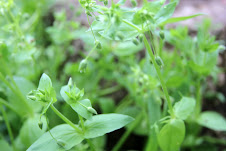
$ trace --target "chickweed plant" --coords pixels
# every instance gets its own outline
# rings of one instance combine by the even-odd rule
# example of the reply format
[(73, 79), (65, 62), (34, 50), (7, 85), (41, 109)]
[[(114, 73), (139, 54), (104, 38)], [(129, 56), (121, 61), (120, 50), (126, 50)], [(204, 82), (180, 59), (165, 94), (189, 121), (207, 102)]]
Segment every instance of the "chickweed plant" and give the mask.
[[(211, 25), (210, 21), (206, 20), (198, 28), (197, 36), (190, 36), (187, 27), (180, 27), (173, 29), (167, 29), (165, 25), (193, 18), (205, 14), (193, 14), (183, 17), (172, 17), (179, 0), (163, 0), (143, 1), (141, 6), (137, 7), (137, 0), (130, 0), (131, 7), (125, 7), (126, 0), (113, 1), (103, 0), (79, 0), (81, 7), (76, 11), (72, 6), (71, 10), (77, 17), (82, 9), (86, 15), (89, 29), (81, 26), (79, 22), (68, 20), (65, 11), (54, 12), (54, 22), (50, 26), (43, 18), (54, 1), (42, 0), (38, 2), (34, 0), (25, 1), (2, 0), (0, 4), (0, 23), (2, 27), (0, 37), (0, 85), (1, 133), (0, 137), (1, 151), (63, 151), (67, 150), (74, 151), (90, 150), (94, 151), (109, 150), (115, 151), (124, 150), (123, 145), (129, 138), (131, 133), (147, 138), (140, 149), (147, 151), (180, 151), (186, 149), (198, 150), (205, 143), (210, 145), (210, 150), (217, 150), (217, 146), (226, 144), (224, 139), (201, 135), (202, 126), (213, 131), (226, 132), (226, 120), (222, 115), (214, 111), (202, 111), (203, 101), (211, 93), (218, 101), (225, 102), (223, 94), (208, 89), (207, 78), (212, 77), (212, 84), (216, 85), (221, 68), (217, 67), (218, 54), (224, 50), (224, 46), (209, 33)], [(117, 137), (117, 142), (110, 148), (106, 148), (107, 140), (106, 134), (124, 127), (123, 134)], [(83, 48), (75, 47), (73, 43), (80, 44), (82, 40)], [(171, 50), (167, 50), (166, 44), (173, 46)], [(8, 134), (2, 133), (7, 130)]]

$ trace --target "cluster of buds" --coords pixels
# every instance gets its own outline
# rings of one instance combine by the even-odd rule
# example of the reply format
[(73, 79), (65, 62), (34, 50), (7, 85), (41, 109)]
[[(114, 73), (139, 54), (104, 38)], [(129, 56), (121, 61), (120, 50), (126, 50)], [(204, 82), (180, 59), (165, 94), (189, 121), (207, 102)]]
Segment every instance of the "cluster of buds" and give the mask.
[(81, 5), (85, 10), (85, 13), (90, 16), (92, 16), (91, 13), (92, 11), (93, 13), (93, 9), (92, 8), (96, 5), (96, 1), (92, 0), (79, 0), (79, 1)]
[(44, 105), (47, 103), (47, 104), (51, 102), (56, 102), (56, 98), (55, 95), (56, 97), (55, 91), (54, 89), (50, 89), (50, 91), (38, 89), (39, 90), (33, 90), (30, 92), (28, 94), (27, 98), (33, 101), (37, 101)]
[(73, 84), (73, 82), (71, 78), (70, 78), (68, 83), (69, 91), (70, 92), (65, 91), (65, 92), (72, 102), (71, 103), (75, 102), (81, 99), (84, 95), (84, 89), (80, 90), (81, 89), (77, 88), (75, 84)]

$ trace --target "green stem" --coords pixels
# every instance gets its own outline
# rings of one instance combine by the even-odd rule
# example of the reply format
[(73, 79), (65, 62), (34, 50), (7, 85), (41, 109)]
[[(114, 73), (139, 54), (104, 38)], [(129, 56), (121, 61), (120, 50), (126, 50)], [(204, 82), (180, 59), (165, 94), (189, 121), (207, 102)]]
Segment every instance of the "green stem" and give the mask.
[(196, 103), (195, 112), (195, 116), (197, 119), (201, 111), (201, 81), (199, 77), (198, 80), (196, 87)]
[(112, 87), (101, 90), (98, 91), (99, 95), (98, 93), (98, 96), (102, 96), (110, 94), (121, 89), (122, 87), (119, 85)]
[(172, 104), (170, 100), (169, 94), (168, 93), (167, 88), (164, 81), (162, 76), (161, 73), (160, 69), (156, 62), (155, 63), (155, 58), (151, 48), (149, 44), (147, 38), (146, 40), (146, 36), (144, 36), (144, 44), (150, 56), (156, 71), (158, 76), (163, 90), (168, 106), (168, 107), (170, 111), (170, 114), (173, 118), (174, 116), (174, 114)]
[(140, 32), (142, 30), (140, 28), (133, 24), (124, 19), (122, 21), (132, 27), (136, 29)]
[[(81, 123), (81, 126), (84, 133), (85, 131), (84, 121), (82, 116), (78, 115)], [(95, 147), (92, 142), (88, 139), (85, 140), (88, 142), (88, 143), (91, 149), (91, 150), (95, 151)]]
[(21, 103), (24, 103), (24, 107), (25, 105), (28, 111), (28, 115), (33, 116), (34, 114), (33, 110), (32, 109), (26, 100), (21, 92), (18, 88), (16, 89), (12, 87), (12, 86), (5, 78), (2, 74), (1, 72), (0, 75), (0, 80), (6, 84), (11, 90), (14, 94), (18, 96), (18, 97), (21, 101)]
[(2, 105), (0, 105), (1, 107), (0, 106), (2, 114), (7, 128), (9, 135), (13, 148), (14, 151), (16, 151), (16, 148), (14, 143), (14, 139), (11, 127), (10, 128), (10, 124), (8, 120), (7, 115)]
[(4, 105), (19, 115), (20, 115), (18, 111), (13, 108), (13, 106), (11, 106), (8, 102), (1, 98), (0, 99), (0, 104), (3, 104)]
[(83, 133), (82, 132), (79, 128), (74, 125), (74, 123), (73, 123), (62, 114), (53, 106), (53, 104), (50, 106), (53, 111), (64, 121), (72, 127), (79, 133)]
[(141, 112), (136, 118), (134, 122), (132, 124), (126, 131), (122, 136), (118, 142), (117, 143), (112, 150), (113, 151), (118, 151), (124, 143), (128, 137), (134, 129), (134, 127), (135, 129), (137, 125), (140, 124), (141, 121), (143, 116), (142, 117), (143, 113)]

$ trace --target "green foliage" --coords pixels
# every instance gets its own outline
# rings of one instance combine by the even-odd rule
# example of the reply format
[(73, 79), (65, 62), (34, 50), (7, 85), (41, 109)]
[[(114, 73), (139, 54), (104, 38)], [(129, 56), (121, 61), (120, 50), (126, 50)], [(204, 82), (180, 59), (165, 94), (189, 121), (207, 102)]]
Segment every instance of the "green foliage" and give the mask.
[[(82, 134), (77, 133), (70, 125), (66, 124), (61, 124), (63, 125), (59, 125), (50, 130), (50, 132), (47, 132), (43, 135), (33, 144), (29, 147), (27, 151), (40, 150), (58, 151), (67, 150), (71, 149), (71, 148), (80, 143), (81, 143), (84, 138), (83, 138)], [(51, 135), (52, 133), (52, 137)], [(54, 140), (53, 138), (54, 136)]]
[(183, 97), (181, 100), (174, 105), (174, 112), (176, 117), (183, 120), (187, 119), (190, 114), (191, 116), (191, 114), (193, 111), (195, 107), (195, 103), (196, 103), (194, 99), (193, 98)]
[[(162, 0), (144, 1), (138, 8), (136, 0), (130, 1), (132, 7), (123, 6), (126, 1), (121, 0), (116, 3), (105, 0), (100, 0), (100, 4), (93, 0), (78, 0), (82, 7), (70, 5), (70, 10), (57, 11), (50, 6), (55, 1), (43, 0), (37, 2), (33, 0), (27, 1), (2, 0), (0, 4), (0, 23), (1, 27), (0, 36), (0, 101), (1, 112), (0, 121), (5, 121), (0, 123), (0, 145), (2, 150), (28, 151), (39, 150), (69, 150), (74, 151), (95, 150), (99, 151), (110, 150), (116, 151), (128, 149), (123, 144), (131, 134), (145, 138), (144, 146), (139, 146), (139, 150), (152, 151), (171, 151), (188, 150), (217, 150), (219, 145), (225, 144), (225, 140), (217, 135), (208, 136), (209, 133), (201, 134), (203, 126), (215, 131), (225, 131), (226, 124), (225, 118), (219, 113), (212, 111), (202, 111), (202, 100), (207, 106), (209, 101), (219, 101), (210, 104), (225, 103), (223, 93), (211, 88), (218, 85), (218, 74), (224, 71), (217, 66), (219, 53), (225, 49), (216, 38), (209, 33), (211, 29), (210, 21), (204, 21), (198, 28), (197, 35), (191, 36), (187, 27), (179, 27), (172, 29), (165, 28), (167, 24), (175, 23), (203, 15), (199, 14), (177, 17), (172, 17), (179, 0)], [(114, 135), (114, 131), (123, 127), (125, 132), (118, 137), (118, 142), (110, 149), (108, 145), (112, 138), (106, 136), (110, 132)], [(76, 21), (82, 11), (86, 13), (89, 29), (83, 23)], [(68, 79), (68, 84), (64, 85)]]
[(226, 131), (226, 120), (223, 116), (216, 112), (210, 111), (204, 111), (206, 112), (202, 112), (197, 120), (198, 124), (199, 124), (210, 129), (217, 131)]
[(130, 117), (125, 115), (115, 114), (104, 114), (100, 115), (97, 115), (93, 116), (92, 120), (88, 121), (87, 120), (84, 124), (85, 128), (85, 132), (84, 137), (87, 138), (93, 138), (101, 136), (105, 134), (113, 131), (119, 129), (125, 125), (133, 121), (133, 118)]
[(179, 119), (171, 119), (161, 130), (158, 135), (158, 142), (160, 146), (160, 148), (164, 151), (179, 151), (180, 146), (183, 141), (185, 134), (185, 125), (183, 121)]

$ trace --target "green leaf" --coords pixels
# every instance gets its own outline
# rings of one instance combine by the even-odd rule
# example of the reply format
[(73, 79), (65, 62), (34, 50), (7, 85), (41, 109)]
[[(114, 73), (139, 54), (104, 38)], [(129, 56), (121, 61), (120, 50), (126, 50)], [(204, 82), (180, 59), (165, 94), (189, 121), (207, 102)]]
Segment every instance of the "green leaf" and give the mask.
[(21, 129), (20, 130), (19, 137), (21, 141), (27, 148), (33, 143), (46, 131), (47, 127), (46, 121), (43, 117), (41, 120), (42, 124), (42, 129), (40, 129), (38, 124), (39, 124), (40, 120), (39, 122), (40, 117), (39, 115), (35, 115), (35, 117), (30, 118), (25, 121)]
[(71, 149), (71, 148), (80, 143), (81, 143), (84, 138), (83, 138), (82, 134), (77, 133), (74, 128), (67, 124), (61, 124), (63, 125), (59, 125), (50, 130), (51, 133), (55, 139), (53, 139), (49, 132), (47, 132), (40, 137), (36, 142), (29, 147), (27, 151), (52, 151), (67, 150)]
[(203, 15), (205, 14), (195, 14), (195, 15), (180, 17), (176, 17), (170, 18), (165, 21), (161, 23), (161, 26), (163, 26), (167, 24), (172, 23), (178, 22), (186, 20), (199, 16)]
[(182, 99), (174, 105), (174, 112), (177, 118), (184, 120), (187, 119), (187, 118), (193, 111), (195, 107), (196, 102), (195, 101), (193, 98), (186, 97), (182, 97)]
[(162, 7), (159, 11), (154, 17), (155, 21), (156, 19), (156, 24), (159, 24), (165, 21), (170, 18), (173, 14), (176, 6), (178, 4), (175, 2), (171, 2), (173, 3), (170, 3)]
[(98, 100), (100, 108), (103, 114), (104, 112), (105, 114), (108, 113), (113, 113), (116, 107), (115, 106), (115, 101), (113, 99), (109, 98), (99, 98), (99, 102)]
[(48, 89), (52, 88), (52, 83), (50, 78), (47, 74), (43, 73), (40, 79), (38, 89), (45, 91), (46, 90), (50, 90)]
[(12, 147), (4, 140), (0, 140), (0, 144), (1, 148), (2, 151), (13, 151)]
[(197, 120), (198, 124), (199, 124), (210, 129), (217, 131), (226, 131), (226, 120), (223, 116), (216, 112), (210, 111), (205, 111), (204, 113), (203, 111)]
[(61, 89), (60, 93), (64, 100), (71, 106), (73, 110), (86, 119), (91, 119), (92, 117), (92, 113), (86, 108), (91, 107), (92, 107), (91, 104), (90, 100), (89, 99), (79, 100), (80, 101), (76, 100), (73, 100), (70, 98), (68, 96), (65, 92), (66, 92), (70, 93), (69, 89), (70, 90), (68, 85), (64, 86)]
[(165, 125), (160, 131), (158, 135), (158, 141), (160, 148), (164, 151), (179, 151), (180, 146), (184, 139), (185, 133), (185, 126), (183, 121), (179, 119), (171, 119), (170, 122)]
[(127, 42), (119, 43), (117, 44), (113, 52), (115, 55), (120, 56), (128, 56), (138, 52), (142, 50), (143, 48), (143, 44), (140, 43), (140, 44), (136, 46), (137, 45), (135, 45), (130, 41), (125, 41)]
[[(19, 100), (18, 101), (18, 96), (16, 95), (11, 91), (7, 91), (7, 96), (8, 98), (10, 103), (20, 116), (26, 116), (30, 114), (29, 111), (31, 110), (27, 110), (26, 106)], [(17, 86), (21, 92), (23, 96), (26, 96), (31, 90), (35, 89), (35, 85), (30, 81), (22, 77), (19, 77), (15, 76), (13, 78)], [(30, 107), (31, 106), (35, 112), (39, 112), (41, 109), (41, 105), (37, 102), (26, 100)]]
[(127, 124), (133, 121), (133, 118), (129, 116), (120, 114), (103, 114), (99, 115), (93, 116), (92, 120), (88, 120), (84, 123), (85, 129), (84, 137), (87, 138), (93, 138), (104, 135), (105, 134), (121, 128)]
[(166, 0), (158, 0), (156, 1), (152, 1), (145, 4), (144, 7), (148, 12), (156, 13), (160, 10), (162, 5), (164, 4)]

